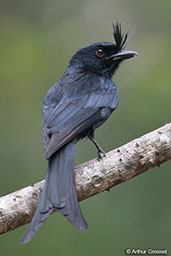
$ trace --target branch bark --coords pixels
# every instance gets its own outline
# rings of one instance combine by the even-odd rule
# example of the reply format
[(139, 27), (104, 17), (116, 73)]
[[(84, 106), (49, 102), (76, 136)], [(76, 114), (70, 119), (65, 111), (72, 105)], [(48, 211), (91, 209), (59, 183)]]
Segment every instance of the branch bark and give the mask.
[[(137, 175), (149, 170), (156, 166), (158, 166), (171, 158), (171, 122), (162, 127), (145, 135), (109, 152), (103, 160), (99, 161), (95, 159), (89, 161), (76, 167), (75, 169), (76, 177), (76, 182), (78, 197), (80, 201), (92, 196), (96, 194), (109, 189), (114, 186), (130, 179)], [(43, 186), (44, 181), (42, 181), (0, 198), (0, 235), (30, 222), (37, 206)]]

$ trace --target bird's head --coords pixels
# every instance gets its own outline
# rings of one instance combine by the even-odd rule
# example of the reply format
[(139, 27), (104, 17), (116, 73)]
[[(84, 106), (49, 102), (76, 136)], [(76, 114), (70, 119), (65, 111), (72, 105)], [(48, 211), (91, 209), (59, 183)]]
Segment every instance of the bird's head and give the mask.
[(100, 42), (89, 45), (86, 47), (82, 48), (77, 52), (75, 54), (72, 58), (70, 62), (70, 65), (75, 65), (80, 68), (84, 70), (95, 72), (99, 74), (103, 75), (111, 79), (113, 75), (122, 61), (126, 59), (131, 58), (137, 55), (137, 52), (129, 50), (125, 50), (124, 47), (126, 41), (128, 36), (128, 34), (123, 34), (121, 31), (121, 26), (118, 22), (114, 25), (113, 23), (113, 34), (115, 42), (114, 44), (109, 42)]

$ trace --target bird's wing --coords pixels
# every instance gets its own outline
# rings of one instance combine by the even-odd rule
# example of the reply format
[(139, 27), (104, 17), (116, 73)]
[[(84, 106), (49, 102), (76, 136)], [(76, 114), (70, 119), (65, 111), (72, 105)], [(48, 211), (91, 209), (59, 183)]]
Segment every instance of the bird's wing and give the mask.
[[(98, 93), (93, 92), (93, 93), (85, 95), (82, 97), (76, 97), (71, 99), (63, 100), (54, 108), (51, 112), (47, 121), (44, 127), (44, 138), (48, 136), (49, 140), (45, 147), (45, 157), (48, 158), (55, 152), (64, 145), (71, 140), (76, 137), (82, 132), (89, 128), (99, 121), (104, 119), (109, 116), (109, 112), (117, 107), (118, 103), (118, 94), (117, 90), (111, 90), (109, 91), (105, 91)], [(104, 107), (106, 110), (108, 111), (104, 111)]]

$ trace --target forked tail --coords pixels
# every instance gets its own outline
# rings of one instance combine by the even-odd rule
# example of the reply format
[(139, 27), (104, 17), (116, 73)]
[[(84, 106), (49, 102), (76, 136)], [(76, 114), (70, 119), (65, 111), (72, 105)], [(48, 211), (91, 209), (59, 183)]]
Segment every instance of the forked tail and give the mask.
[(39, 203), (38, 207), (32, 220), (21, 241), (23, 244), (29, 242), (35, 234), (50, 214), (55, 210), (64, 215), (67, 219), (74, 227), (83, 232), (87, 230), (88, 226), (82, 214), (78, 201), (76, 193), (75, 183), (74, 166), (75, 144), (75, 139), (67, 144), (58, 151), (51, 156), (48, 162), (47, 174), (46, 175), (45, 183)]

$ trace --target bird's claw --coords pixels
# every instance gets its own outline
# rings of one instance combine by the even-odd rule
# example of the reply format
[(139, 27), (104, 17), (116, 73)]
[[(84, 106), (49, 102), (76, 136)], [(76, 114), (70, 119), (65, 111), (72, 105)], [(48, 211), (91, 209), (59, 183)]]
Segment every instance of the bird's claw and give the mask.
[(105, 156), (105, 152), (101, 150), (102, 151), (98, 151), (98, 159), (99, 161), (103, 159)]

